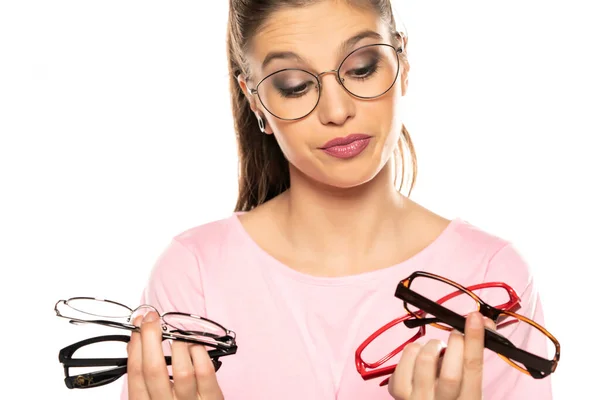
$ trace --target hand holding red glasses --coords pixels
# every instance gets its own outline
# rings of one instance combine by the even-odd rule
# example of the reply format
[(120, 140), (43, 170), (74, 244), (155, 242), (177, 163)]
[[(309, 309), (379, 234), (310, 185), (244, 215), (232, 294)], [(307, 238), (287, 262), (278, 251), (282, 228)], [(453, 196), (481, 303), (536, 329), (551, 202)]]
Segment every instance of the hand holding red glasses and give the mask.
[(482, 391), (484, 336), (484, 326), (494, 330), (494, 325), (492, 321), (483, 317), (479, 312), (468, 314), (465, 335), (457, 331), (451, 332), (446, 346), (440, 340), (431, 340), (424, 345), (417, 342), (410, 343), (403, 349), (401, 358), (394, 372), (389, 380), (388, 389), (393, 398), (397, 400), (428, 399), (443, 400), (469, 400), (482, 398)]

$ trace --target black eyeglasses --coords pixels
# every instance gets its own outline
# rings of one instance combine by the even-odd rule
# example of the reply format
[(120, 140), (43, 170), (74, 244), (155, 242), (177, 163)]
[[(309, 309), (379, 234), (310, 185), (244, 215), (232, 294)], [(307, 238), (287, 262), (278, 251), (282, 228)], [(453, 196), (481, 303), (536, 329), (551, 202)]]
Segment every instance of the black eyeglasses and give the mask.
[(57, 316), (68, 319), (72, 324), (85, 324), (89, 323), (129, 330), (130, 331), (139, 331), (139, 328), (131, 323), (137, 316), (144, 315), (149, 311), (153, 311), (160, 315), (163, 332), (163, 339), (179, 340), (188, 342), (201, 344), (223, 350), (227, 350), (236, 346), (235, 337), (235, 332), (231, 331), (214, 321), (196, 315), (180, 312), (168, 312), (161, 315), (152, 305), (141, 305), (135, 309), (114, 301), (89, 297), (74, 297), (67, 300), (60, 300), (54, 305)]
[[(130, 341), (130, 336), (122, 335), (108, 335), (90, 338), (72, 344), (61, 349), (58, 356), (59, 362), (63, 365), (65, 377), (64, 382), (68, 389), (84, 389), (102, 386), (114, 382), (127, 373), (126, 343)], [(218, 358), (237, 353), (237, 347), (235, 346), (227, 350), (216, 349), (207, 351), (216, 371), (220, 369), (222, 362)], [(117, 344), (117, 354), (125, 354), (125, 357), (99, 358), (82, 357), (78, 354), (106, 354), (106, 344)], [(165, 362), (170, 370), (171, 356), (165, 356)], [(89, 372), (73, 372), (84, 368)], [(173, 379), (171, 370), (168, 376)], [(107, 369), (101, 367), (113, 367)], [(74, 358), (77, 352), (78, 357)]]
[[(516, 344), (493, 330), (485, 328), (485, 347), (495, 352), (505, 361), (516, 369), (537, 379), (542, 379), (554, 372), (557, 366), (560, 356), (560, 343), (546, 329), (530, 319), (511, 311), (493, 307), (485, 302), (473, 292), (451, 280), (437, 275), (421, 271), (416, 271), (397, 285), (395, 296), (404, 301), (404, 307), (415, 319), (403, 321), (405, 325), (410, 328), (428, 325), (441, 329), (448, 330), (456, 329), (464, 334), (466, 319), (464, 315), (473, 311), (478, 311), (495, 322), (499, 328), (513, 325), (514, 331), (513, 335), (517, 338), (530, 339), (527, 344), (518, 343)], [(427, 297), (437, 298), (445, 293), (452, 293), (458, 290), (468, 296), (460, 296), (460, 303), (440, 305)]]
[(270, 114), (282, 120), (295, 120), (303, 118), (312, 112), (317, 106), (321, 97), (322, 77), (327, 74), (335, 74), (338, 82), (349, 94), (361, 99), (372, 99), (382, 96), (392, 88), (397, 79), (400, 67), (399, 54), (403, 52), (402, 44), (399, 48), (386, 44), (373, 44), (360, 47), (353, 51), (344, 58), (337, 69), (316, 74), (302, 69), (294, 68), (287, 68), (271, 73), (261, 80), (255, 88), (249, 89), (250, 94), (257, 95), (261, 103)]

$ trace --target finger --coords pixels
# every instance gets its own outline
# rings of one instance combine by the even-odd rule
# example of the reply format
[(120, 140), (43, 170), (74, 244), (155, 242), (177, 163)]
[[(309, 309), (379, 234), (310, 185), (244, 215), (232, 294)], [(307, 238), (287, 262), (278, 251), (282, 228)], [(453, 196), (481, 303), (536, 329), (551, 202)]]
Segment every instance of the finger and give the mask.
[(215, 370), (212, 362), (204, 346), (200, 345), (192, 345), (189, 350), (191, 354), (196, 380), (197, 391), (202, 400), (222, 400), (224, 397), (217, 380)]
[(409, 399), (412, 392), (412, 381), (414, 370), (415, 362), (422, 346), (420, 343), (413, 342), (407, 345), (402, 351), (400, 360), (388, 383), (388, 392), (396, 399)]
[[(130, 340), (127, 346), (128, 359), (127, 360), (127, 374), (128, 396), (129, 400), (148, 400), (149, 398), (142, 371), (142, 349), (140, 333), (136, 332), (132, 332)], [(141, 323), (142, 317), (140, 316), (134, 319), (133, 324), (139, 327)]]
[(463, 374), (461, 393), (461, 399), (481, 399), (483, 370), (484, 333), (484, 326), (483, 317), (479, 312), (475, 312), (468, 315), (465, 328), (464, 351)]
[(197, 391), (194, 369), (189, 348), (191, 346), (184, 342), (178, 341), (174, 341), (172, 345), (172, 366), (174, 386), (174, 390), (177, 400), (192, 400), (196, 399)]
[(455, 330), (449, 335), (448, 344), (443, 359), (437, 386), (436, 391), (436, 399), (443, 400), (452, 399), (456, 399), (460, 393), (461, 388), (463, 359), (464, 359), (464, 339), (462, 333)]
[(154, 311), (147, 313), (144, 318), (141, 327), (142, 357), (142, 370), (147, 389), (151, 399), (172, 399), (172, 392), (166, 364), (162, 347), (162, 330), (158, 316)]
[(489, 329), (494, 330), (496, 330), (496, 325), (493, 320), (489, 319), (491, 318), (484, 317), (484, 326)]
[(436, 382), (436, 376), (439, 357), (442, 350), (446, 346), (439, 340), (430, 340), (421, 350), (416, 359), (414, 370), (412, 395), (416, 398), (421, 399), (429, 399), (434, 397)]

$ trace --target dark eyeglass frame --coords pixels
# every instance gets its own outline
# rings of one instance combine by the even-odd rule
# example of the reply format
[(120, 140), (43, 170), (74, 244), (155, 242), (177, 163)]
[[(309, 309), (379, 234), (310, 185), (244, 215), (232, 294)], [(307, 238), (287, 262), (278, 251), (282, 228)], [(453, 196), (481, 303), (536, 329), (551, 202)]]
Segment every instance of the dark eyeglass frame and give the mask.
[[(432, 318), (424, 319), (425, 313), (420, 310), (418, 312), (422, 319), (415, 319), (414, 315), (409, 313), (401, 317), (394, 319), (370, 335), (357, 349), (355, 353), (355, 361), (356, 369), (364, 380), (368, 380), (391, 374), (395, 371), (396, 365), (392, 365), (381, 368), (381, 366), (403, 350), (409, 344), (426, 335), (426, 325), (432, 325), (439, 321)], [(368, 346), (372, 342), (379, 336), (396, 325), (403, 322), (413, 328), (419, 328), (418, 332), (410, 339), (377, 361), (373, 362), (367, 362), (362, 357), (362, 353)], [(509, 298), (507, 302), (496, 307), (503, 310), (517, 310), (520, 306), (520, 299), (516, 292), (513, 288), (506, 284), (501, 282), (488, 282), (469, 286), (468, 290), (476, 290), (498, 288), (504, 289), (508, 294)], [(464, 293), (460, 289), (437, 300), (437, 303), (442, 304)], [(380, 383), (380, 386), (387, 384), (387, 379)]]
[[(556, 350), (554, 358), (549, 360), (518, 348), (505, 337), (485, 327), (485, 334), (484, 347), (495, 352), (510, 365), (520, 371), (536, 379), (543, 379), (555, 371), (560, 357), (560, 345), (556, 338), (540, 325), (528, 318), (516, 313), (494, 307), (486, 303), (474, 293), (457, 283), (441, 276), (422, 271), (416, 271), (406, 278), (400, 281), (395, 292), (395, 297), (403, 300), (406, 311), (415, 317), (415, 320), (404, 320), (405, 325), (410, 328), (430, 324), (434, 327), (448, 331), (454, 329), (464, 333), (465, 329), (466, 318), (410, 289), (411, 284), (415, 278), (424, 277), (437, 280), (451, 285), (472, 297), (479, 305), (479, 312), (497, 323), (502, 315), (507, 315), (534, 326), (550, 339), (555, 346)], [(415, 312), (408, 308), (409, 303), (420, 310)], [(436, 318), (424, 318), (424, 314), (431, 314)], [(511, 360), (513, 360), (522, 364), (527, 368), (523, 368)], [(439, 325), (440, 321), (449, 326)]]
[[(375, 99), (384, 95), (395, 86), (400, 69), (400, 63), (399, 54), (403, 53), (403, 37), (400, 33), (400, 39), (401, 43), (399, 47), (384, 43), (370, 44), (359, 47), (348, 54), (340, 63), (337, 69), (325, 71), (315, 75), (314, 73), (300, 68), (287, 68), (276, 71), (267, 75), (259, 81), (255, 88), (249, 88), (248, 91), (251, 95), (256, 95), (263, 106), (269, 113), (280, 120), (289, 121), (296, 121), (304, 118), (313, 112), (317, 107), (320, 101), (322, 90), (321, 91), (322, 83), (321, 77), (327, 74), (335, 74), (337, 82), (343, 87), (345, 91), (354, 97), (365, 100)], [(358, 96), (347, 89), (343, 83), (343, 79), (340, 75), (340, 71), (345, 61), (355, 53), (366, 48), (376, 46), (383, 46), (392, 48), (395, 52), (396, 56), (397, 66), (394, 79), (389, 88), (379, 95), (368, 97)], [(318, 97), (314, 107), (303, 116), (295, 118), (282, 118), (271, 112), (261, 98), (258, 89), (263, 82), (275, 74), (285, 71), (299, 71), (304, 72), (314, 77), (317, 83)]]
[[(193, 314), (178, 312), (168, 312), (160, 314), (156, 308), (150, 305), (143, 304), (133, 309), (121, 303), (115, 301), (90, 297), (73, 297), (66, 300), (59, 300), (55, 305), (54, 309), (58, 317), (67, 318), (71, 324), (85, 324), (90, 323), (138, 332), (140, 328), (132, 324), (130, 320), (133, 313), (141, 308), (148, 308), (155, 312), (159, 315), (162, 325), (163, 332), (162, 337), (165, 339), (176, 340), (199, 344), (224, 350), (236, 347), (235, 332), (227, 329), (220, 324), (212, 320)], [(78, 312), (95, 316), (97, 315), (80, 310), (69, 305), (68, 302), (74, 300), (89, 300), (102, 301), (128, 309), (130, 311), (130, 315), (126, 317), (112, 317), (115, 318), (126, 318), (127, 323), (100, 319), (87, 320), (70, 317), (62, 315), (58, 308), (61, 303)], [(188, 317), (213, 324), (226, 332), (226, 336), (219, 336), (208, 333), (202, 334), (198, 332), (191, 334), (187, 334), (183, 331), (178, 330), (165, 322), (163, 318), (170, 315)], [(202, 338), (202, 336), (212, 339), (212, 342)], [(174, 328), (169, 330), (167, 326)]]
[[(102, 386), (114, 382), (127, 373), (127, 358), (72, 358), (73, 354), (78, 350), (86, 346), (103, 342), (121, 342), (128, 343), (130, 340), (130, 336), (124, 335), (106, 335), (86, 339), (72, 344), (61, 349), (58, 356), (59, 362), (63, 364), (65, 377), (64, 381), (67, 388), (72, 389), (87, 389)], [(219, 358), (237, 353), (237, 345), (226, 350), (209, 350), (208, 353), (216, 372), (220, 369), (222, 362)], [(77, 367), (116, 367), (94, 372), (79, 374), (71, 376), (68, 369)], [(166, 365), (171, 365), (171, 356), (165, 356)], [(169, 379), (174, 379), (170, 375)]]

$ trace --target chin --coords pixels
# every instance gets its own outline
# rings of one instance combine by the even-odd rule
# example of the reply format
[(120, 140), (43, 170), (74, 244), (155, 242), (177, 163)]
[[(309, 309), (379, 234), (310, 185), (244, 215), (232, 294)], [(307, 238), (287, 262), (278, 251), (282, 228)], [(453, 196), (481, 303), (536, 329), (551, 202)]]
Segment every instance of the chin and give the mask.
[(371, 181), (381, 172), (383, 165), (378, 165), (371, 160), (371, 162), (356, 163), (356, 165), (349, 165), (344, 168), (343, 167), (321, 172), (318, 177), (315, 177), (317, 181), (328, 186), (341, 189), (347, 189), (357, 187), (365, 184)]
[(322, 153), (317, 156), (312, 154), (305, 158), (289, 163), (295, 167), (289, 171), (293, 174), (297, 174), (306, 178), (310, 181), (333, 188), (342, 189), (348, 189), (358, 187), (368, 183), (379, 175), (393, 155), (393, 151), (388, 151), (374, 147), (355, 157), (343, 160), (327, 156), (324, 160)]

